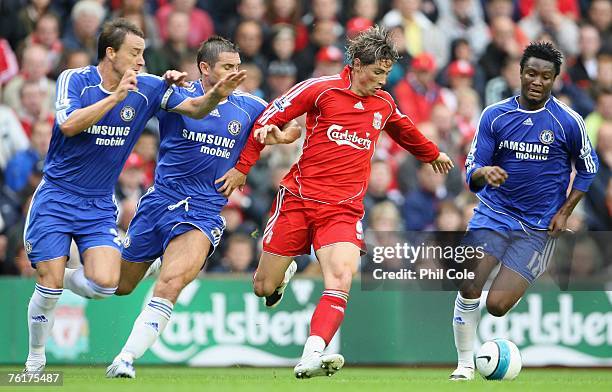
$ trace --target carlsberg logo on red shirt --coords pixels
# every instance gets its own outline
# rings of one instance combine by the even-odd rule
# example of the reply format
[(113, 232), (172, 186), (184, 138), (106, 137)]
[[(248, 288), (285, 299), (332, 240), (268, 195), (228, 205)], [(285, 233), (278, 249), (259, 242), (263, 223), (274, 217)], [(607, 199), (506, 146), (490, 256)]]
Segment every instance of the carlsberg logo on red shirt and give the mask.
[[(343, 130), (341, 125), (332, 124), (328, 129), (327, 134), (329, 139), (339, 145), (346, 145), (356, 149), (365, 150), (369, 150), (371, 146), (372, 141), (366, 138), (360, 138), (354, 130), (351, 134), (348, 130)], [(369, 133), (366, 133), (366, 136), (369, 136)]]

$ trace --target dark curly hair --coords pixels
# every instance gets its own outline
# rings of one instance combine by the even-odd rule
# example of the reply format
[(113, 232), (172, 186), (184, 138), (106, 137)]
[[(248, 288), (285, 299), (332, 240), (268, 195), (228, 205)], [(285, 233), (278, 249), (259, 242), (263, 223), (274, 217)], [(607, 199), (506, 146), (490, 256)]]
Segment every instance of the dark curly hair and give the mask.
[(529, 58), (535, 57), (552, 63), (554, 64), (555, 76), (559, 75), (561, 65), (563, 62), (563, 55), (551, 42), (531, 42), (526, 48), (523, 53), (520, 63), (520, 70), (522, 74), (525, 65)]

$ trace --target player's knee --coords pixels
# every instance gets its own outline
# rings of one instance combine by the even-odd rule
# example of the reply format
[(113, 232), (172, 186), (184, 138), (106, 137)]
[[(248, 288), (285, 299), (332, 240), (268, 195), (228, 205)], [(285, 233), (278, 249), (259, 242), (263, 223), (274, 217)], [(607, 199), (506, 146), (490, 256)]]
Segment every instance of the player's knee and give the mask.
[(156, 296), (172, 300), (172, 298), (177, 298), (182, 289), (191, 281), (182, 276), (176, 276), (178, 277), (166, 278), (160, 277), (157, 282), (155, 287), (154, 294)]
[(263, 279), (259, 279), (255, 278), (253, 282), (253, 289), (255, 294), (259, 297), (265, 297), (273, 294), (276, 289), (278, 285), (275, 285), (268, 280)]
[(116, 289), (119, 283), (119, 281), (118, 277), (108, 276), (96, 276), (91, 278), (87, 277), (94, 285), (104, 289)]
[(505, 315), (510, 309), (512, 305), (500, 300), (493, 300), (487, 299), (487, 304), (486, 302), (487, 310), (491, 315), (492, 315), (496, 317), (501, 317)]
[(135, 288), (135, 285), (130, 282), (120, 281), (116, 291), (115, 295), (119, 296), (123, 296), (131, 294)]

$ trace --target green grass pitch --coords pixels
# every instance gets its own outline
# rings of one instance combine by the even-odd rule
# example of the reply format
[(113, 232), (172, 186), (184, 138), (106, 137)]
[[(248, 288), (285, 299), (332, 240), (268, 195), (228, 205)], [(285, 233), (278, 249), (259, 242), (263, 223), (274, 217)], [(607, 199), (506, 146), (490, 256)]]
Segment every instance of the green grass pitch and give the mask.
[[(259, 392), (328, 391), (332, 392), (417, 391), (533, 391), (541, 392), (557, 391), (612, 391), (612, 371), (608, 369), (583, 370), (579, 369), (524, 369), (515, 381), (486, 381), (479, 377), (475, 381), (458, 383), (446, 380), (451, 369), (435, 368), (362, 368), (349, 366), (332, 377), (321, 377), (305, 380), (294, 379), (291, 368), (199, 368), (177, 367), (137, 367), (137, 378), (132, 380), (128, 379), (104, 379), (105, 367), (59, 367), (49, 366), (47, 371), (64, 371), (64, 385), (60, 387), (0, 387), (0, 392), (4, 390), (18, 391), (105, 392), (158, 392), (203, 391), (228, 392), (240, 391)], [(16, 371), (20, 368), (1, 366), (0, 372)]]

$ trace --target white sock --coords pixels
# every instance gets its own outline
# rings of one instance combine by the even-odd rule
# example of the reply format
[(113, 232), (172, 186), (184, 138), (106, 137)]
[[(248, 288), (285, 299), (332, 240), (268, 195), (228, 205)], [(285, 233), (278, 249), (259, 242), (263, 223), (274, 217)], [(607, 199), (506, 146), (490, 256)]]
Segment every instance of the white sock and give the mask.
[(86, 277), (85, 278), (83, 266), (76, 269), (72, 269), (66, 268), (64, 276), (64, 287), (70, 290), (76, 294), (89, 299), (102, 299), (113, 295), (118, 287), (107, 288), (98, 285)]
[(135, 321), (132, 331), (121, 352), (117, 357), (125, 360), (132, 361), (142, 356), (154, 343), (158, 337), (164, 330), (171, 316), (173, 306), (172, 302), (166, 299), (158, 297), (152, 297)]
[(36, 284), (34, 292), (30, 300), (28, 308), (29, 346), (29, 352), (26, 364), (42, 363), (46, 363), (45, 350), (45, 344), (54, 324), (54, 311), (58, 300), (62, 293), (63, 289), (52, 289)]
[(480, 298), (474, 299), (469, 299), (463, 298), (459, 292), (456, 298), (454, 309), (453, 324), (454, 338), (458, 356), (458, 366), (474, 368), (474, 343), (477, 327), (480, 320), (480, 312), (479, 308)]
[(317, 352), (322, 353), (326, 346), (324, 339), (316, 335), (312, 335), (308, 337), (303, 350), (302, 358), (305, 358)]

